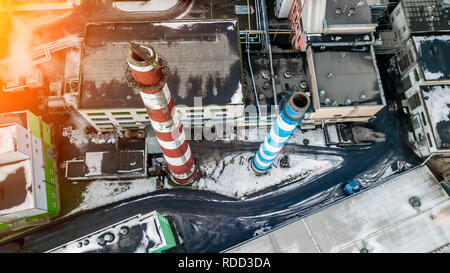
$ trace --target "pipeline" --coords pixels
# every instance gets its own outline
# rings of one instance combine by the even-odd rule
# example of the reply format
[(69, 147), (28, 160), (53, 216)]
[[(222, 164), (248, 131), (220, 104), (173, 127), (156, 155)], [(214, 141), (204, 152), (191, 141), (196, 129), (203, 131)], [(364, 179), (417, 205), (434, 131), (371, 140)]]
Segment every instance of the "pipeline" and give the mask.
[(269, 58), (269, 64), (271, 75), (272, 86), (274, 99), (274, 104), (276, 108), (278, 104), (277, 100), (277, 96), (275, 80), (275, 75), (273, 67), (273, 62), (272, 53), (269, 34), (268, 18), (267, 13), (267, 8), (265, 0), (260, 0), (262, 19), (263, 21), (264, 31), (265, 49), (267, 50)]
[(301, 123), (308, 111), (310, 106), (310, 100), (309, 96), (302, 92), (296, 92), (288, 98), (282, 109), (278, 115), (276, 120), (270, 131), (254, 157), (252, 161), (252, 169), (258, 174), (263, 174), (267, 172), (283, 147), (288, 139), (292, 134), (300, 123)]
[(189, 145), (186, 139), (182, 124), (176, 110), (174, 100), (167, 85), (167, 79), (170, 73), (166, 61), (149, 45), (139, 45), (132, 43), (126, 57), (128, 65), (126, 76), (128, 81), (133, 88), (138, 90), (144, 103), (157, 139), (162, 151), (170, 173), (170, 178), (174, 183), (181, 184), (187, 184), (193, 182), (197, 171)]

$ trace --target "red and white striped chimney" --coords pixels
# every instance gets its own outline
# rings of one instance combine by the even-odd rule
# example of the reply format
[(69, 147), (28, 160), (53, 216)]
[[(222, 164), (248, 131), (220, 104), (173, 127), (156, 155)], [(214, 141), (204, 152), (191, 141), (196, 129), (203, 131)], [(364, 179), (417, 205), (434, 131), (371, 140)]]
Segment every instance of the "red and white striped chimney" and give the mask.
[(180, 119), (175, 107), (174, 100), (167, 86), (168, 69), (165, 62), (150, 45), (141, 45), (131, 44), (127, 54), (127, 61), (133, 77), (132, 81), (134, 80), (133, 86), (138, 88), (165, 159), (169, 168), (172, 181), (179, 184), (187, 184), (192, 182), (196, 173), (196, 169), (190, 147), (186, 139)]

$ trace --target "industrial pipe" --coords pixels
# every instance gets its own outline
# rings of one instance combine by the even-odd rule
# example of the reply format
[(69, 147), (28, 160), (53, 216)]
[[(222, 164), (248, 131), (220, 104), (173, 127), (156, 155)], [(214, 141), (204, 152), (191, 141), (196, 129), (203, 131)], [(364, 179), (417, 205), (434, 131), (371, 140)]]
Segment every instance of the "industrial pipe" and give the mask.
[(150, 45), (143, 45), (131, 44), (127, 54), (127, 61), (133, 77), (126, 77), (130, 83), (134, 88), (138, 89), (145, 106), (158, 141), (170, 172), (170, 177), (173, 182), (180, 184), (187, 184), (192, 182), (196, 173), (196, 169), (190, 147), (186, 139), (180, 119), (176, 110), (174, 100), (167, 85), (168, 69), (166, 63)]
[(310, 106), (310, 100), (309, 96), (302, 92), (296, 92), (288, 98), (284, 106), (278, 115), (276, 120), (270, 131), (267, 135), (266, 138), (253, 158), (251, 168), (258, 174), (263, 174), (268, 171), (276, 157), (296, 128), (302, 121)]

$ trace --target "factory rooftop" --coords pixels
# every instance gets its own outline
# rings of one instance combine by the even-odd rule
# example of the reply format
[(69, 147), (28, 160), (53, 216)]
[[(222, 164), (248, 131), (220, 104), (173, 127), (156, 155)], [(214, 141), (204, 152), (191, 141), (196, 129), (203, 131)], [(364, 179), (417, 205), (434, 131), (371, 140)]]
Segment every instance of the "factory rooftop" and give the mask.
[(344, 106), (357, 104), (360, 105), (380, 105), (383, 103), (382, 94), (382, 88), (374, 57), (370, 51), (350, 51), (346, 50), (332, 51), (322, 51), (315, 49), (312, 53), (314, 77), (317, 85), (317, 91), (321, 107), (326, 106)]
[(404, 0), (402, 1), (407, 22), (412, 33), (429, 32), (450, 31), (450, 7), (447, 3), (447, 6), (443, 5), (444, 0)]
[(34, 208), (35, 199), (33, 192), (33, 168), (31, 160), (27, 159), (19, 162), (0, 166), (0, 220), (2, 219), (2, 215), (8, 215), (28, 210)]
[[(73, 241), (48, 251), (50, 253), (150, 253), (158, 250), (168, 245), (163, 229), (160, 223), (160, 219), (156, 211), (143, 215), (137, 215), (116, 223)], [(102, 239), (107, 234), (111, 236), (111, 242), (106, 241), (102, 243)], [(122, 233), (124, 229), (128, 232), (126, 234)]]
[(209, 21), (184, 21), (157, 23), (143, 22), (100, 23), (87, 25), (81, 63), (81, 85), (79, 95), (79, 109), (131, 108), (140, 108), (144, 107), (138, 92), (131, 88), (126, 81), (125, 74), (127, 67), (125, 56), (130, 42), (141, 43), (150, 43), (168, 62), (171, 74), (168, 80), (168, 86), (171, 91), (176, 103), (188, 106), (193, 106), (195, 96), (203, 97), (202, 105), (211, 105), (242, 104), (243, 100), (241, 84), (241, 60), (237, 21), (231, 20)]
[[(275, 78), (275, 85), (277, 92), (278, 102), (287, 93), (295, 91), (308, 91), (310, 84), (305, 53), (273, 53), (273, 62)], [(259, 102), (261, 106), (265, 105), (269, 106), (274, 104), (272, 84), (270, 77), (269, 59), (267, 55), (263, 54), (252, 54), (250, 57)], [(255, 105), (256, 103), (249, 66), (248, 65), (248, 58), (244, 58), (245, 67), (244, 88), (244, 92), (247, 104), (251, 104)], [(306, 87), (302, 83), (302, 82), (306, 83)]]
[[(313, 1), (306, 1), (310, 8), (305, 8), (305, 12), (307, 12), (304, 23), (304, 29), (308, 31), (308, 33), (325, 33), (328, 31), (337, 31), (360, 26), (372, 26), (371, 15), (371, 9), (366, 0), (317, 0)], [(361, 31), (364, 32), (371, 32), (369, 31)], [(350, 32), (356, 32), (355, 30)]]
[[(379, 252), (410, 253), (437, 252), (450, 244), (450, 198), (430, 171), (427, 166), (422, 166), (394, 178), (373, 188), (346, 199), (309, 216), (291, 223), (230, 249), (228, 252), (237, 253), (268, 252), (290, 252), (299, 253), (324, 252)], [(416, 197), (420, 202), (419, 207), (413, 207), (410, 203), (411, 197)]]
[(325, 22), (328, 27), (337, 26), (348, 24), (352, 25), (365, 24), (371, 24), (371, 9), (366, 0), (326, 0)]
[(412, 38), (415, 44), (420, 61), (424, 74), (426, 80), (437, 80), (450, 79), (450, 62), (447, 60), (450, 60), (450, 35), (440, 35), (436, 36), (432, 35), (430, 36), (413, 36)]
[(28, 129), (28, 115), (26, 111), (21, 111), (17, 112), (1, 113), (0, 114), (0, 126), (2, 126), (10, 124), (18, 124), (27, 129)]
[(430, 119), (434, 137), (438, 149), (450, 149), (450, 85), (431, 85), (429, 86), (421, 86), (424, 98), (424, 102)]
[[(66, 161), (66, 177), (71, 180), (111, 179), (126, 179), (143, 177), (147, 176), (146, 144), (144, 139), (136, 139), (131, 143), (126, 143), (129, 148), (120, 148), (117, 150), (111, 145), (102, 145), (105, 150), (101, 151), (86, 152), (84, 160), (72, 160)], [(110, 148), (110, 150), (105, 149)]]

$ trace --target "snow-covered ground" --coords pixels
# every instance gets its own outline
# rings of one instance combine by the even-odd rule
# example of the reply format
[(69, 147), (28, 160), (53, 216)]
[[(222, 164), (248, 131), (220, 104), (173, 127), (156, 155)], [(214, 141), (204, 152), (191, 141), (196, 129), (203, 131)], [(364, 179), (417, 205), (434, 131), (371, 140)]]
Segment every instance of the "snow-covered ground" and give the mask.
[(68, 214), (72, 214), (81, 211), (93, 209), (99, 207), (121, 201), (133, 197), (150, 193), (156, 191), (156, 177), (129, 181), (95, 181), (90, 183), (82, 194), (82, 202), (73, 210)]
[[(338, 156), (302, 155), (297, 155), (293, 154), (289, 155), (290, 163), (290, 168), (281, 168), (278, 166), (273, 166), (268, 173), (262, 176), (257, 176), (250, 168), (251, 162), (249, 162), (254, 153), (247, 152), (245, 153), (236, 153), (228, 155), (217, 161), (213, 158), (200, 164), (200, 169), (204, 172), (204, 176), (192, 185), (193, 188), (203, 189), (217, 192), (224, 195), (237, 198), (245, 198), (245, 196), (256, 193), (269, 188), (296, 180), (310, 178), (316, 176), (340, 165), (344, 159)], [(278, 160), (275, 160), (275, 164), (278, 165)]]
[[(255, 154), (249, 152), (245, 153), (236, 153), (225, 156), (222, 161), (218, 163), (212, 158), (199, 164), (199, 169), (206, 175), (191, 185), (193, 189), (213, 191), (228, 196), (236, 198), (243, 198), (247, 195), (259, 192), (278, 185), (290, 182), (294, 180), (311, 178), (330, 170), (336, 167), (342, 163), (342, 158), (338, 156), (296, 155), (289, 155), (291, 168), (280, 168), (277, 166), (273, 166), (269, 173), (263, 176), (256, 176), (249, 166), (249, 159)], [(148, 194), (157, 190), (156, 183), (156, 178), (152, 178), (129, 181), (94, 181), (90, 183), (82, 194), (82, 199), (80, 204), (73, 210), (69, 214), (91, 209), (121, 201), (136, 196)], [(167, 189), (172, 188), (166, 180), (162, 188)]]

